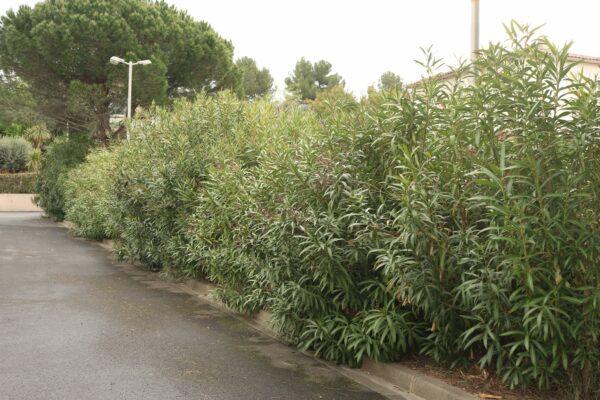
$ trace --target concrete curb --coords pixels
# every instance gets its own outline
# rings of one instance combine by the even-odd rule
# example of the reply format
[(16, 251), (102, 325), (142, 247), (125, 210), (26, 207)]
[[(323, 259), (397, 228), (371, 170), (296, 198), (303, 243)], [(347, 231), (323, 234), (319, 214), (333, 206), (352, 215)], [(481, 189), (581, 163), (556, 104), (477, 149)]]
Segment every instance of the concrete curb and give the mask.
[[(366, 359), (363, 363), (362, 368), (356, 369), (338, 365), (318, 359), (319, 361), (366, 386), (370, 386), (391, 399), (407, 399), (406, 394), (407, 392), (412, 400), (475, 400), (480, 398), (463, 390), (404, 366), (399, 363), (384, 363)], [(248, 315), (234, 312), (212, 296), (212, 292), (218, 287), (214, 284), (206, 281), (189, 279), (181, 282), (171, 282), (184, 292), (192, 296), (197, 297), (210, 304), (216, 308), (246, 322), (259, 331), (277, 340), (277, 335), (270, 327), (271, 314), (265, 311), (261, 311), (253, 315)], [(113, 241), (105, 240), (101, 242), (92, 242), (110, 251), (113, 249)], [(64, 222), (59, 225), (70, 230), (74, 227), (72, 223)], [(304, 353), (314, 357), (309, 351)], [(137, 266), (142, 267), (142, 263)]]
[(408, 368), (398, 363), (383, 363), (370, 360), (364, 360), (362, 370), (379, 378), (391, 383), (406, 392), (414, 394), (426, 400), (473, 400), (479, 398), (463, 390), (448, 384), (438, 379), (426, 375), (414, 370)]

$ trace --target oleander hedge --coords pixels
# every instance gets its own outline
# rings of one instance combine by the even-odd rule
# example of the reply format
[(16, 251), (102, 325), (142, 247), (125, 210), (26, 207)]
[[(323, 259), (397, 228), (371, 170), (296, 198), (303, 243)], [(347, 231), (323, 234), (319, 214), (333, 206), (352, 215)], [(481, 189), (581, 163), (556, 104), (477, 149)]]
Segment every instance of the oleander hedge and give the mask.
[(67, 190), (66, 216), (86, 236), (115, 238), (119, 255), (180, 276), (206, 277), (219, 285), (218, 296), (232, 308), (250, 313), (263, 308), (274, 314), (274, 328), (286, 339), (335, 362), (359, 365), (365, 356), (380, 360), (397, 360), (410, 353), (422, 353), (449, 365), (476, 363), (483, 369), (495, 373), (510, 387), (563, 388), (572, 399), (597, 399), (600, 394), (600, 97), (597, 81), (575, 74), (565, 49), (512, 24), (509, 43), (483, 49), (473, 68), (457, 69), (454, 82), (443, 81), (435, 73), (436, 59), (428, 56), (426, 77), (419, 84), (349, 108), (325, 101), (319, 112), (262, 101), (244, 102), (226, 94), (199, 97), (195, 102), (179, 102), (170, 110), (157, 108), (139, 117), (131, 128), (132, 140), (93, 154), (64, 180)]
[(18, 194), (23, 193), (34, 193), (34, 185), (37, 173), (4, 173), (0, 175), (0, 193), (14, 193)]

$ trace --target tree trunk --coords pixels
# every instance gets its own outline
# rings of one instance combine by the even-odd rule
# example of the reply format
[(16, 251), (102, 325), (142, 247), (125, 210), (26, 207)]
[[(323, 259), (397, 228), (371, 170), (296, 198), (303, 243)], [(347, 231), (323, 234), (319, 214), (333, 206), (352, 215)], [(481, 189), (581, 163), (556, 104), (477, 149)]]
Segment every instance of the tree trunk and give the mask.
[(94, 137), (102, 143), (107, 144), (108, 140), (112, 135), (112, 130), (110, 126), (110, 102), (107, 97), (108, 95), (108, 88), (104, 88), (104, 93), (106, 97), (98, 102), (95, 107), (96, 123), (97, 123), (96, 130), (94, 133)]

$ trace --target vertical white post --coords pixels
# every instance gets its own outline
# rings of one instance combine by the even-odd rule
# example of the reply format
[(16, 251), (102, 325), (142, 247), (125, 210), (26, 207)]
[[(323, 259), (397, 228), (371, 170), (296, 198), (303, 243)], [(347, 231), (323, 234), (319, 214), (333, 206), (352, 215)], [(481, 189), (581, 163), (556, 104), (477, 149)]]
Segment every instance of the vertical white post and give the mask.
[(479, 49), (479, 0), (471, 0), (471, 60), (474, 61), (476, 57), (477, 52)]
[[(128, 85), (128, 96), (127, 115), (127, 120), (131, 120), (132, 95), (132, 72), (133, 62), (130, 61), (128, 64), (129, 68)], [(127, 129), (126, 137), (128, 141), (130, 139), (129, 135), (129, 131)]]

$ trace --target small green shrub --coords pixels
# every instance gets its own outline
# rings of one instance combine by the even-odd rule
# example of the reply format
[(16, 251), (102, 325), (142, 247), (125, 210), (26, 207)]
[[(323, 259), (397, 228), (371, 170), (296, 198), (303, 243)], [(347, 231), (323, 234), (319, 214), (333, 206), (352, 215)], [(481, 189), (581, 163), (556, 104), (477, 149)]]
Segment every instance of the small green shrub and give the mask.
[(52, 218), (59, 221), (64, 219), (65, 188), (64, 186), (68, 171), (84, 161), (90, 147), (91, 142), (88, 136), (82, 134), (80, 135), (72, 135), (70, 138), (59, 140), (53, 143), (42, 156), (41, 167), (35, 183), (35, 202)]
[(31, 145), (25, 139), (19, 138), (0, 138), (0, 170), (12, 172), (20, 172), (25, 170), (30, 160), (32, 149)]
[(42, 157), (43, 154), (41, 149), (39, 148), (33, 148), (30, 157), (30, 159), (27, 165), (27, 169), (30, 171), (39, 171), (40, 167), (41, 167)]
[(21, 137), (24, 135), (27, 128), (23, 125), (17, 123), (13, 123), (6, 125), (0, 123), (0, 136), (9, 137)]
[(33, 193), (34, 191), (36, 175), (35, 173), (11, 173), (9, 174), (0, 174), (0, 193)]
[(34, 149), (40, 149), (53, 137), (45, 124), (39, 124), (30, 127), (26, 130), (23, 136), (26, 139), (31, 143)]

